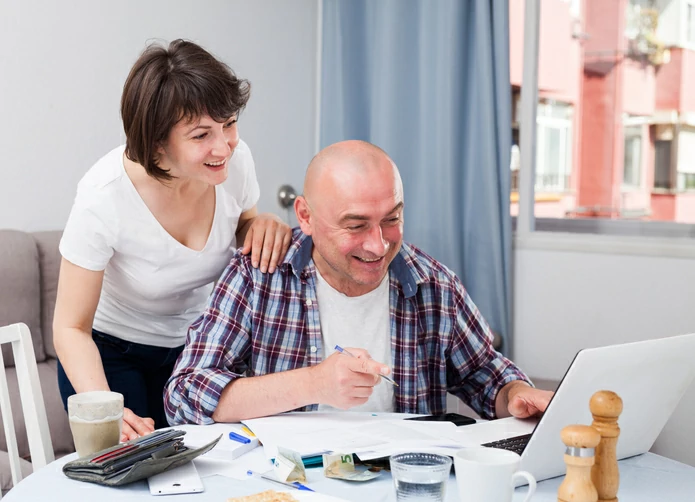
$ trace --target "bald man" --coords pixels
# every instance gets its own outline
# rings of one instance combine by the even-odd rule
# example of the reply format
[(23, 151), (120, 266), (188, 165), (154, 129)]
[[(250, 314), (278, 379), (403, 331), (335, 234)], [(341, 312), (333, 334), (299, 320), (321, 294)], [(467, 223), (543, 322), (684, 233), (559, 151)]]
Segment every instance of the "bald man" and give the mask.
[[(190, 327), (186, 345), (165, 388), (165, 408), (170, 424), (232, 422), (294, 410), (320, 410), (333, 409), (438, 414), (446, 411), (446, 392), (452, 392), (485, 418), (508, 416), (527, 417), (545, 410), (552, 393), (535, 389), (515, 365), (492, 348), (490, 329), (454, 273), (415, 247), (403, 242), (403, 188), (398, 169), (388, 155), (376, 146), (360, 141), (347, 141), (327, 147), (314, 158), (307, 169), (303, 194), (294, 201), (299, 228), (294, 230), (291, 247), (273, 275), (263, 273), (252, 266), (249, 255), (237, 254), (222, 275), (202, 316)], [(349, 355), (335, 350), (336, 345), (346, 348)], [(396, 386), (380, 376), (391, 376)]]

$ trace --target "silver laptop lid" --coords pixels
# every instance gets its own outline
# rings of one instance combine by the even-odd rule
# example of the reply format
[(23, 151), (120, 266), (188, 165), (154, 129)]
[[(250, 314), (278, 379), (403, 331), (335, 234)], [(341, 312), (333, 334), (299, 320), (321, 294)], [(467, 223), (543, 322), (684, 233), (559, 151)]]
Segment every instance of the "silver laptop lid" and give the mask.
[(576, 424), (590, 425), (593, 419), (589, 409), (589, 402), (592, 395), (599, 390), (610, 390), (618, 394), (623, 400), (623, 410), (618, 420), (621, 431), (617, 446), (617, 454), (619, 459), (643, 453), (649, 450), (695, 377), (695, 333), (666, 338), (580, 350), (565, 375), (546, 412), (536, 427), (522, 455), (521, 469), (529, 471), (539, 480), (565, 474), (565, 467), (563, 458), (565, 447), (560, 438), (560, 432), (565, 425)]

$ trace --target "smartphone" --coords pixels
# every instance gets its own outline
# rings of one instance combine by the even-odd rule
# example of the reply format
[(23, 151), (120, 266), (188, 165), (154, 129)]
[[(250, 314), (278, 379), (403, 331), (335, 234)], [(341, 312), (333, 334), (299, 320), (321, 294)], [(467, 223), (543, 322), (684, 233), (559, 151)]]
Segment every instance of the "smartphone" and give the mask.
[(193, 462), (191, 461), (179, 467), (152, 476), (148, 478), (149, 488), (151, 495), (168, 495), (188, 493), (197, 493), (205, 491), (202, 482)]
[(407, 418), (404, 420), (425, 421), (446, 421), (454, 423), (456, 426), (460, 426), (474, 424), (476, 423), (476, 420), (470, 417), (466, 416), (456, 413), (444, 413), (446, 414), (433, 415), (429, 415), (417, 417)]

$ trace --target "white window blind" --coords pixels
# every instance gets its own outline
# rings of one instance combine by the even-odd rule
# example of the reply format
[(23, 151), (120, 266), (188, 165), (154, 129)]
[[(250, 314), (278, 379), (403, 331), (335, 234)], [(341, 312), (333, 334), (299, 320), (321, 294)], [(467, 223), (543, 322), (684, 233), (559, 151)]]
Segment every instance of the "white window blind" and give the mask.
[(678, 158), (677, 171), (680, 173), (695, 174), (695, 130), (681, 130), (679, 135), (678, 150)]

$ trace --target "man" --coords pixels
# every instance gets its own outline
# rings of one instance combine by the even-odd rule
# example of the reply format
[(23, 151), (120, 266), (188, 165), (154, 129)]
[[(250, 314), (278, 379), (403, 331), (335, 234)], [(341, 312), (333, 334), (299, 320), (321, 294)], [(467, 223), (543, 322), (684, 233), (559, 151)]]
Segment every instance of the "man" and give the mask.
[[(295, 209), (300, 228), (294, 231), (292, 245), (274, 274), (264, 274), (252, 267), (249, 257), (237, 253), (221, 277), (202, 316), (190, 327), (186, 346), (165, 389), (165, 407), (170, 424), (231, 422), (293, 410), (342, 409), (438, 414), (445, 412), (447, 391), (457, 395), (484, 417), (529, 416), (544, 411), (552, 394), (532, 388), (523, 372), (492, 348), (490, 330), (457, 277), (451, 271), (414, 247), (403, 242), (403, 189), (398, 169), (384, 151), (362, 141), (347, 141), (327, 147), (312, 160), (306, 174), (303, 196), (296, 198)], [(335, 345), (344, 346), (353, 357), (334, 350)], [(398, 386), (386, 382), (380, 375), (391, 375)]]

